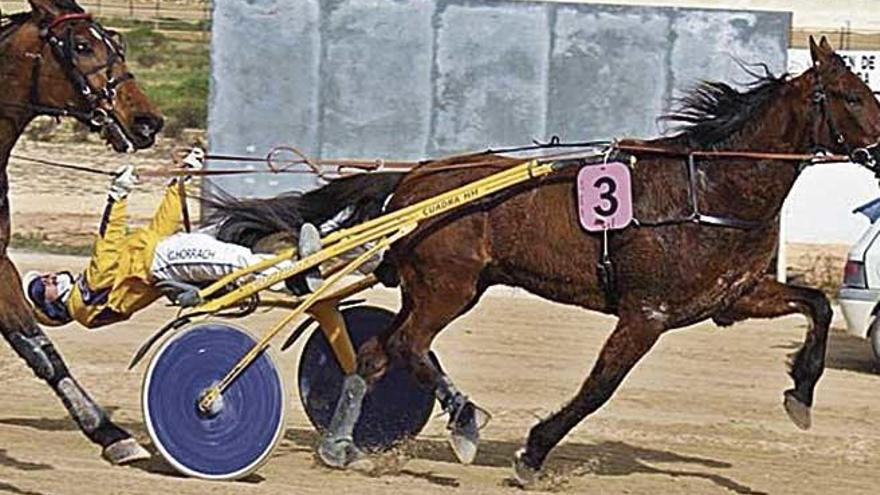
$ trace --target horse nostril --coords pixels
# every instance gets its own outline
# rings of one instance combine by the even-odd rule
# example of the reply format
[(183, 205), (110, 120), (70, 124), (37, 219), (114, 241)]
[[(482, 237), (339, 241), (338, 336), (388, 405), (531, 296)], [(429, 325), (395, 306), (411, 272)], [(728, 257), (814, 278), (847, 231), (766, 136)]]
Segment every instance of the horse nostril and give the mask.
[(141, 114), (134, 117), (134, 132), (143, 137), (149, 139), (154, 137), (162, 128), (164, 124), (162, 117), (150, 114)]

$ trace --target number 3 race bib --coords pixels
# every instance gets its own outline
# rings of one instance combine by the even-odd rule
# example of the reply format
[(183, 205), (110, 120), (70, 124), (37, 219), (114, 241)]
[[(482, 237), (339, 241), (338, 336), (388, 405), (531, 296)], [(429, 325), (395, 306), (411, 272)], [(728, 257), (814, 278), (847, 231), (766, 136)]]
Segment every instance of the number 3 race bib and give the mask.
[(581, 225), (589, 232), (598, 232), (625, 228), (633, 220), (631, 190), (631, 176), (628, 166), (619, 162), (610, 162), (605, 164), (585, 166), (580, 170), (577, 180), (579, 215)]

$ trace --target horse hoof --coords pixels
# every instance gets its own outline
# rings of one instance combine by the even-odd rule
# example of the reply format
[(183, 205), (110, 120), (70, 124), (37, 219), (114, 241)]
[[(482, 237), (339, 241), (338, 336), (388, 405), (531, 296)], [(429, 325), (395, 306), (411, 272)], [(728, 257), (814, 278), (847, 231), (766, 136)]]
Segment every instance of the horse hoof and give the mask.
[(142, 447), (132, 438), (127, 438), (118, 441), (104, 448), (102, 453), (102, 457), (113, 464), (118, 465), (122, 465), (142, 460), (148, 459), (152, 456), (147, 450)]
[(353, 439), (349, 438), (338, 438), (336, 439), (326, 439), (319, 445), (317, 454), (322, 463), (329, 467), (339, 469), (344, 469), (352, 466), (361, 471), (361, 469), (365, 456), (354, 444)]
[(791, 421), (799, 428), (803, 430), (808, 430), (811, 426), (811, 410), (810, 406), (806, 405), (795, 396), (793, 391), (789, 390), (784, 393), (784, 407)]
[(453, 451), (460, 463), (465, 464), (471, 464), (475, 459), (478, 447), (479, 437), (479, 433), (475, 437), (457, 432), (453, 432), (450, 437), (449, 442)]
[(480, 431), (488, 422), (491, 417), (488, 412), (480, 408), (473, 403), (468, 401), (462, 408), (448, 427), (451, 431), (451, 435), (449, 441), (455, 455), (462, 464), (471, 464), (474, 460), (476, 456), (478, 448), (480, 436)]
[(525, 448), (521, 448), (515, 453), (514, 468), (514, 475), (516, 483), (521, 487), (525, 487), (535, 482), (539, 477), (541, 471), (528, 465), (524, 458)]

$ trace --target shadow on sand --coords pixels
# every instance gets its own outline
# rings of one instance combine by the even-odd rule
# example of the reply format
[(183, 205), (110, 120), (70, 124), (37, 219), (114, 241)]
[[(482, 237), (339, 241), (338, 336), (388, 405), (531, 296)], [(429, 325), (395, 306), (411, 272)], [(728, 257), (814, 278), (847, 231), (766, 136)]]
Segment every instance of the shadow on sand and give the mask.
[(6, 493), (10, 493), (18, 495), (45, 495), (44, 493), (27, 490), (23, 490), (12, 484), (0, 481), (0, 492)]
[[(726, 469), (733, 466), (728, 463), (701, 457), (681, 455), (670, 451), (658, 450), (635, 446), (622, 442), (608, 441), (596, 444), (565, 442), (555, 449), (545, 466), (548, 476), (565, 479), (586, 476), (625, 476), (633, 474), (656, 474), (679, 478), (701, 478), (737, 494), (758, 495), (764, 494), (727, 477), (697, 469), (662, 469), (646, 463), (675, 463), (714, 469)], [(518, 442), (514, 442), (485, 439), (480, 444), (480, 450), (474, 462), (476, 466), (511, 469), (514, 454), (522, 445)], [(445, 463), (458, 463), (445, 440), (417, 438), (399, 447), (406, 457)], [(294, 450), (313, 449), (319, 441), (319, 434), (312, 429), (287, 429), (285, 438), (298, 447)], [(459, 485), (458, 480), (447, 476), (440, 476), (430, 471), (422, 472), (402, 468), (393, 474), (417, 477), (438, 485), (454, 487)], [(506, 482), (512, 484), (512, 479)]]
[(33, 463), (19, 460), (9, 456), (6, 449), (0, 449), (0, 465), (14, 469), (26, 471), (52, 470), (53, 466), (41, 463)]
[[(640, 447), (621, 442), (606, 441), (596, 444), (566, 442), (554, 450), (546, 465), (548, 475), (564, 480), (584, 476), (625, 476), (633, 474), (655, 474), (678, 478), (694, 478), (706, 480), (735, 493), (747, 495), (759, 495), (763, 493), (727, 477), (701, 469), (727, 469), (733, 466), (729, 463), (696, 456), (681, 455), (674, 452)], [(398, 457), (419, 459), (445, 463), (458, 463), (445, 441), (433, 439), (417, 438), (396, 449)], [(474, 465), (496, 468), (510, 468), (515, 452), (521, 447), (521, 443), (487, 439), (482, 442)], [(292, 428), (286, 431), (283, 439), (289, 441), (273, 455), (275, 462), (285, 462), (280, 458), (293, 453), (311, 453), (319, 440), (319, 434), (312, 429)], [(153, 455), (151, 459), (134, 463), (130, 466), (151, 473), (179, 477), (184, 477), (164, 460), (153, 445), (145, 441), (143, 425), (139, 423), (120, 424), (135, 433)], [(41, 431), (78, 431), (75, 423), (67, 418), (0, 418), (0, 424), (37, 429)], [(460, 484), (456, 478), (403, 467), (381, 473), (419, 478), (440, 486), (456, 487)], [(0, 450), (0, 465), (9, 465), (24, 470), (51, 469), (52, 466), (22, 462), (6, 456), (4, 451)], [(672, 463), (689, 465), (691, 469), (670, 469), (653, 466), (647, 463)], [(236, 482), (249, 484), (262, 482), (264, 478), (255, 474)], [(14, 487), (4, 487), (0, 483), (0, 490), (5, 489), (15, 492)]]
[[(138, 422), (115, 422), (121, 427), (132, 433), (136, 438), (152, 455), (150, 459), (134, 462), (127, 466), (154, 474), (160, 474), (177, 477), (185, 478), (186, 476), (180, 473), (164, 459), (153, 444), (148, 439), (144, 425)], [(0, 418), (0, 425), (5, 425), (29, 428), (46, 432), (58, 432), (65, 431), (78, 432), (79, 428), (73, 420), (67, 417), (59, 418)], [(52, 466), (37, 464), (24, 463), (7, 457), (4, 450), (0, 449), (0, 465), (7, 465), (11, 462), (17, 464), (13, 467), (30, 470), (39, 469), (52, 469)], [(246, 483), (258, 483), (265, 479), (258, 475), (254, 474), (236, 481)], [(117, 408), (108, 408), (109, 411)], [(0, 492), (4, 488), (0, 486)]]
[[(10, 456), (6, 449), (0, 449), (0, 466), (23, 471), (29, 471), (52, 470), (53, 466), (42, 463), (33, 463), (16, 459)], [(7, 493), (11, 493), (21, 495), (43, 495), (42, 493), (23, 489), (4, 481), (0, 481), (0, 492)]]

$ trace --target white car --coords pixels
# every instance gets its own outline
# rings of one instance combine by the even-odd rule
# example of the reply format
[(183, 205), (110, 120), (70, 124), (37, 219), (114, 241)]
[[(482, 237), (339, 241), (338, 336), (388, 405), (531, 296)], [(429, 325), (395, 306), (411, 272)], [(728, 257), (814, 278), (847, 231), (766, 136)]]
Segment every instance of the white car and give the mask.
[(871, 225), (849, 252), (845, 268), (844, 283), (838, 294), (838, 299), (847, 324), (847, 333), (863, 338), (869, 339), (876, 359), (880, 362), (880, 220), (880, 198), (856, 209), (855, 212), (864, 214), (870, 219)]

